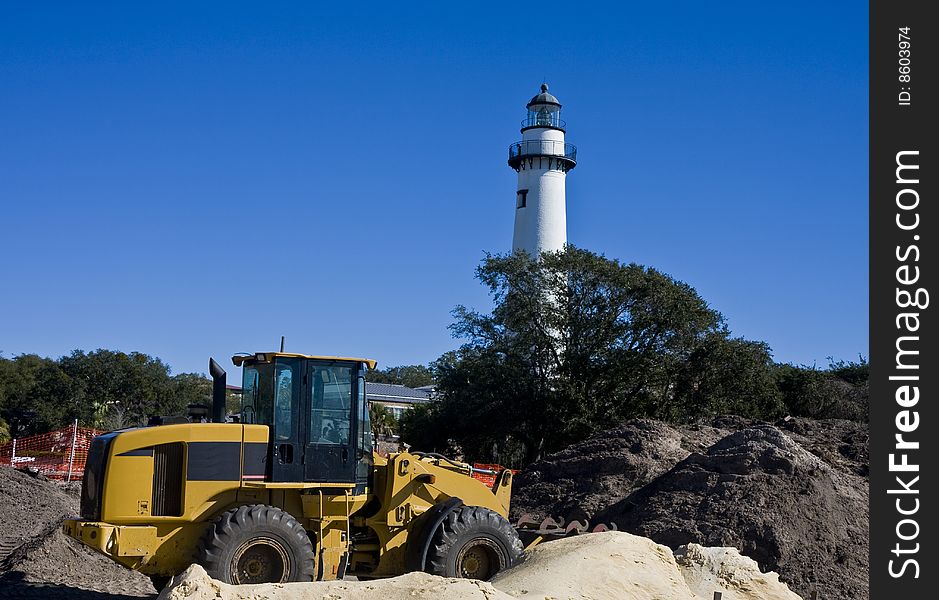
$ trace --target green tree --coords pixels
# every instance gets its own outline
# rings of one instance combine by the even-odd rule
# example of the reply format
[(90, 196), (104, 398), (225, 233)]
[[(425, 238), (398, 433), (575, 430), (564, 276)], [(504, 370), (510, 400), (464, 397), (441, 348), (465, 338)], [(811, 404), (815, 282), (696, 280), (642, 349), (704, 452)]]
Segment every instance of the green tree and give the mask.
[(768, 344), (736, 338), (729, 338), (720, 331), (708, 335), (689, 356), (676, 383), (675, 395), (676, 401), (668, 417), (673, 420), (700, 417), (716, 414), (735, 414), (748, 417), (769, 419), (784, 416), (785, 408), (774, 374), (774, 366)]
[(23, 354), (10, 359), (0, 358), (0, 417), (8, 423), (10, 437), (20, 437), (50, 430), (68, 423), (70, 419), (79, 416), (80, 392), (72, 386), (55, 361), (32, 354)]
[(435, 379), (434, 374), (431, 368), (423, 365), (401, 365), (403, 366), (390, 367), (383, 369), (376, 369), (369, 371), (366, 377), (368, 382), (379, 383), (398, 384), (413, 388), (416, 388), (435, 384)]
[[(468, 341), (455, 353), (448, 354), (433, 365), (441, 404), (426, 415), (470, 458), (521, 465), (626, 418), (640, 416), (680, 419), (730, 408), (755, 414), (778, 409), (766, 345), (731, 339), (723, 320), (691, 287), (653, 269), (634, 264), (625, 264), (571, 246), (562, 252), (546, 253), (536, 262), (523, 253), (505, 256), (486, 256), (476, 275), (487, 286), (495, 304), (491, 314), (456, 307), (453, 334)], [(721, 373), (731, 360), (742, 378)]]
[(791, 415), (815, 418), (838, 418), (865, 421), (869, 419), (869, 365), (863, 357), (857, 362), (830, 362), (829, 367), (823, 370), (813, 366), (800, 366), (789, 364), (775, 365), (775, 376), (777, 385), (787, 412)]
[(832, 375), (852, 385), (861, 386), (867, 385), (869, 381), (869, 364), (864, 356), (859, 356), (858, 361), (835, 361), (829, 356), (829, 370)]
[(369, 414), (373, 436), (376, 440), (380, 437), (393, 434), (397, 428), (397, 420), (392, 413), (386, 406), (373, 402), (369, 403)]
[(451, 456), (455, 455), (454, 449), (450, 443), (449, 432), (441, 427), (445, 419), (440, 415), (441, 403), (432, 403), (416, 405), (403, 413), (398, 422), (398, 431), (400, 438), (408, 443), (416, 450), (441, 453)]
[(194, 403), (206, 404), (211, 402), (211, 381), (201, 374), (185, 373), (171, 376), (169, 367), (159, 359), (139, 352), (127, 353), (100, 349), (92, 352), (75, 351), (56, 360), (28, 354), (7, 358), (0, 356), (0, 419), (7, 424), (8, 435), (18, 437), (51, 430), (70, 424), (74, 418), (86, 425), (108, 429), (144, 424), (149, 416), (160, 414), (184, 414), (186, 405)]
[(204, 375), (193, 373), (181, 373), (172, 377), (172, 392), (174, 399), (174, 403), (181, 405), (184, 407), (190, 404), (196, 404), (211, 405), (212, 401), (212, 381)]
[(75, 351), (59, 360), (63, 370), (83, 387), (86, 396), (85, 407), (91, 410), (90, 420), (96, 425), (103, 425), (109, 414), (121, 414), (124, 425), (135, 425), (144, 424), (149, 416), (156, 414), (181, 414), (186, 407), (183, 399), (176, 397), (169, 367), (159, 359), (139, 352), (126, 353), (101, 349), (91, 352)]

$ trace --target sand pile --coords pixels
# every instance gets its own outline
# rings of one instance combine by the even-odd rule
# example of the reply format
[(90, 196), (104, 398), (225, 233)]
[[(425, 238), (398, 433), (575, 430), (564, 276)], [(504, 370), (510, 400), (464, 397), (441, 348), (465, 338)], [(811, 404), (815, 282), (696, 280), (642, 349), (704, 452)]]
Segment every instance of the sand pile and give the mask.
[(537, 546), (523, 564), (497, 575), (492, 584), (513, 597), (531, 600), (582, 598), (594, 600), (653, 600), (689, 600), (697, 598), (686, 583), (669, 549), (648, 539), (620, 532), (607, 532), (571, 537)]
[(161, 594), (160, 600), (405, 600), (434, 600), (445, 598), (473, 600), (560, 600), (588, 598), (596, 600), (711, 600), (714, 591), (725, 591), (729, 600), (800, 600), (772, 574), (761, 574), (753, 561), (740, 556), (734, 549), (695, 549), (694, 557), (703, 556), (711, 560), (682, 558), (683, 563), (680, 567), (670, 550), (647, 539), (620, 532), (608, 532), (573, 537), (543, 544), (535, 548), (521, 564), (500, 574), (491, 582), (443, 578), (422, 573), (413, 573), (390, 579), (365, 582), (326, 582), (232, 586), (210, 579), (201, 567), (192, 566)]
[(444, 578), (421, 572), (415, 572), (393, 578), (370, 581), (343, 581), (232, 586), (210, 578), (200, 565), (192, 565), (163, 590), (158, 600), (345, 600), (349, 599), (400, 600), (437, 600), (446, 598), (464, 600), (511, 600), (511, 597), (494, 588), (490, 583), (465, 579)]
[(61, 532), (61, 520), (79, 513), (78, 484), (64, 485), (0, 465), (0, 540), (3, 544), (1, 551), (6, 557), (0, 557), (0, 586), (3, 598), (90, 598), (97, 592), (113, 594), (115, 598), (148, 596), (156, 593), (148, 578), (124, 567), (70, 539)]
[(752, 598), (761, 598), (767, 600), (794, 600), (800, 598), (779, 581), (779, 575), (773, 572), (763, 574), (755, 561), (739, 553), (736, 549), (723, 547), (704, 547), (697, 544), (690, 544), (675, 551), (675, 559), (688, 586), (697, 594), (706, 598), (712, 598), (714, 590), (722, 593), (722, 600), (744, 600)]

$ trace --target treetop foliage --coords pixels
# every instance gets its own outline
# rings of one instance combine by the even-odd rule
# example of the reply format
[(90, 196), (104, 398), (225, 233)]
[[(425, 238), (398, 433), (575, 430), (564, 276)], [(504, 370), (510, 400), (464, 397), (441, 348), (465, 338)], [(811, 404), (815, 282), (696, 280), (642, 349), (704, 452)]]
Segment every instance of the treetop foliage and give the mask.
[(381, 369), (375, 369), (368, 372), (366, 378), (368, 382), (379, 383), (397, 384), (406, 386), (412, 388), (416, 388), (434, 384), (435, 382), (435, 377), (432, 369), (427, 366), (421, 365), (403, 365)]
[(732, 337), (721, 314), (709, 306), (692, 287), (654, 269), (635, 264), (625, 264), (569, 245), (563, 252), (546, 253), (537, 261), (523, 253), (487, 256), (477, 270), (477, 278), (488, 288), (495, 306), (489, 314), (456, 306), (451, 331), (466, 342), (456, 351), (444, 355), (430, 367), (436, 374), (439, 403), (404, 415), (401, 425), (403, 439), (415, 446), (461, 452), (476, 459), (520, 466), (629, 417), (651, 417), (675, 421), (727, 413), (770, 419), (786, 415), (785, 394), (778, 386), (770, 349), (765, 343)]
[(55, 429), (78, 419), (83, 426), (112, 429), (145, 423), (148, 417), (157, 414), (181, 414), (189, 403), (209, 403), (211, 395), (211, 381), (203, 375), (187, 373), (172, 376), (169, 367), (159, 359), (139, 352), (126, 353), (100, 349), (90, 352), (77, 350), (58, 359), (44, 358), (34, 354), (24, 354), (9, 358), (0, 357), (0, 419), (7, 424), (9, 437), (18, 437)]
[(827, 369), (819, 369), (815, 366), (799, 366), (788, 364), (776, 365), (775, 374), (777, 385), (790, 415), (817, 418), (836, 418), (863, 421), (869, 420), (869, 363), (861, 356), (857, 362), (833, 361), (829, 359), (830, 363)]
[[(723, 413), (770, 420), (786, 415), (826, 418), (868, 419), (868, 362), (830, 362), (828, 369), (774, 363), (768, 344), (732, 336), (723, 318), (692, 287), (650, 267), (616, 261), (572, 246), (534, 260), (524, 253), (485, 256), (475, 275), (488, 289), (495, 306), (489, 313), (456, 306), (451, 332), (464, 343), (428, 365), (405, 365), (369, 371), (367, 381), (418, 387), (435, 384), (439, 401), (411, 408), (397, 423), (383, 407), (372, 406), (372, 424), (377, 434), (397, 429), (403, 440), (417, 449), (445, 452), (468, 459), (519, 467), (631, 417), (648, 417), (683, 422)], [(82, 425), (110, 429), (142, 424), (154, 414), (182, 414), (189, 403), (210, 403), (212, 382), (200, 373), (173, 374), (162, 360), (139, 352), (125, 353), (101, 349), (91, 352), (75, 351), (56, 360), (29, 354), (0, 359), (0, 439), (53, 430), (78, 419)]]

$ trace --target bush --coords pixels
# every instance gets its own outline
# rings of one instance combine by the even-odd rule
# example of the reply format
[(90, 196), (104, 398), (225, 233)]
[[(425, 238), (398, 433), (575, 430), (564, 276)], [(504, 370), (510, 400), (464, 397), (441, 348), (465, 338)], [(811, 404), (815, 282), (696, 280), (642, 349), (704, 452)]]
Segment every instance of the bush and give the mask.
[(827, 370), (822, 370), (812, 367), (784, 364), (776, 366), (776, 381), (782, 395), (783, 402), (789, 415), (816, 418), (836, 418), (863, 421), (867, 421), (869, 417), (869, 365), (863, 357), (857, 362), (832, 362)]

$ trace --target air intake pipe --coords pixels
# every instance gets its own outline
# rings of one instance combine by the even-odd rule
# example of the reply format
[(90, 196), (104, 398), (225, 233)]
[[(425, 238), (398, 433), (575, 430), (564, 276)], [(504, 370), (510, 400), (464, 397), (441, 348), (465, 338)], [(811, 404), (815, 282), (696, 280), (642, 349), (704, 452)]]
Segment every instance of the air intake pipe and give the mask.
[(226, 372), (214, 359), (210, 358), (209, 365), (209, 371), (213, 381), (212, 404), (212, 422), (221, 423), (225, 422), (226, 416)]

